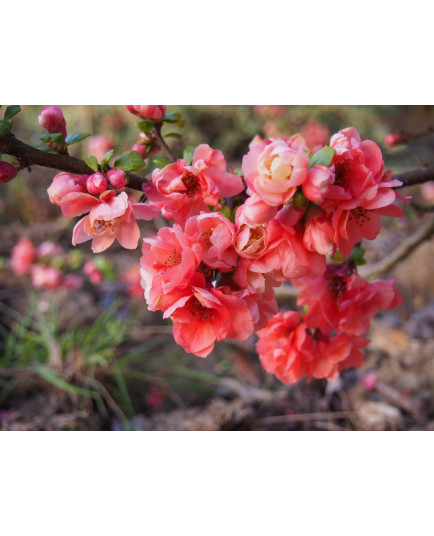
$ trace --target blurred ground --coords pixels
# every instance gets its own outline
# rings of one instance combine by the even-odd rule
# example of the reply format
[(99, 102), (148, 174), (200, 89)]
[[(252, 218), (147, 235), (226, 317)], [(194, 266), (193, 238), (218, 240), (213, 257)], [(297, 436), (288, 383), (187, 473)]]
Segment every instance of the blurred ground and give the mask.
[[(31, 174), (25, 173), (0, 189), (0, 256), (5, 260), (0, 275), (0, 430), (112, 430), (127, 429), (150, 430), (434, 430), (434, 286), (432, 278), (433, 240), (424, 243), (392, 272), (406, 301), (398, 310), (384, 314), (373, 320), (364, 368), (345, 372), (338, 381), (304, 381), (288, 388), (262, 371), (254, 350), (254, 339), (242, 343), (220, 342), (206, 360), (188, 355), (173, 342), (170, 324), (162, 320), (160, 313), (148, 313), (143, 299), (125, 297), (117, 281), (108, 281), (99, 286), (86, 286), (82, 291), (33, 291), (26, 278), (13, 275), (6, 264), (11, 250), (20, 236), (27, 236), (37, 243), (51, 239), (69, 249), (73, 222), (61, 217), (57, 207), (50, 204), (45, 192), (55, 173), (35, 167)], [(180, 155), (182, 145), (195, 145), (202, 142), (223, 150), (235, 169), (254, 134), (274, 129), (283, 135), (294, 134), (311, 118), (326, 124), (332, 132), (350, 125), (356, 126), (363, 137), (374, 139), (384, 150), (386, 164), (395, 172), (416, 168), (419, 160), (432, 165), (434, 136), (427, 136), (407, 148), (386, 149), (381, 141), (390, 130), (423, 131), (434, 122), (433, 107), (286, 107), (278, 117), (270, 117), (271, 111), (259, 113), (251, 107), (183, 107), (171, 107), (182, 112), (186, 121), (184, 141), (174, 141), (173, 149)], [(114, 130), (117, 155), (135, 143), (134, 119), (121, 107), (66, 107), (64, 111), (70, 132), (87, 130), (98, 133)], [(407, 208), (402, 221), (387, 221), (377, 241), (365, 245), (369, 262), (375, 262), (389, 253), (430, 215)], [(16, 136), (37, 146), (40, 133), (36, 119), (41, 107), (24, 107), (15, 128)], [(114, 246), (107, 254), (118, 275), (124, 273), (140, 258), (140, 251), (131, 253)], [(425, 205), (431, 203), (416, 186), (406, 192)], [(88, 243), (79, 246), (85, 258), (93, 258)], [(155, 234), (151, 224), (143, 225), (143, 235)], [(293, 300), (281, 301), (281, 308), (294, 306)], [(80, 146), (76, 146), (76, 156), (82, 156)]]

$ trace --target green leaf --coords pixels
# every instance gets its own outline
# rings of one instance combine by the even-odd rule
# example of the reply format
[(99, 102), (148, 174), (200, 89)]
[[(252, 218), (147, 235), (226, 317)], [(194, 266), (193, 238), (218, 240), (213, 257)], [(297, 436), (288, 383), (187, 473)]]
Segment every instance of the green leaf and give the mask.
[(138, 151), (130, 150), (121, 155), (115, 162), (114, 165), (115, 168), (120, 169), (127, 173), (140, 169), (144, 166), (144, 161), (137, 152)]
[(171, 112), (167, 114), (162, 118), (163, 123), (164, 122), (171, 123), (176, 123), (181, 120), (181, 114), (178, 112)]
[(88, 166), (89, 167), (96, 172), (98, 171), (98, 162), (95, 156), (89, 156), (85, 158), (84, 157), (84, 161)]
[(8, 120), (0, 120), (0, 136), (6, 135), (11, 129), (12, 127), (12, 121)]
[(153, 163), (158, 167), (161, 168), (171, 163), (169, 159), (167, 157), (163, 156), (156, 157), (158, 158), (153, 159)]
[(187, 161), (188, 164), (191, 164), (193, 159), (193, 155), (195, 150), (195, 147), (191, 146), (186, 146), (183, 152), (183, 159)]
[(66, 137), (65, 141), (66, 145), (71, 145), (82, 141), (91, 135), (88, 133), (78, 132), (70, 135)]
[(328, 147), (324, 147), (312, 155), (309, 159), (309, 169), (316, 165), (322, 165), (328, 167), (331, 163), (333, 159), (335, 152), (334, 148)]
[(6, 120), (10, 120), (10, 119), (21, 111), (21, 107), (18, 105), (7, 106), (4, 116), (5, 121)]
[(45, 134), (40, 137), (41, 141), (42, 141), (46, 143), (54, 143), (57, 145), (61, 145), (63, 142), (63, 134), (59, 133), (49, 133)]
[(113, 156), (114, 154), (114, 149), (112, 149), (105, 154), (101, 162), (101, 167), (104, 168), (109, 162)]
[(182, 138), (182, 135), (180, 133), (174, 132), (170, 132), (163, 137), (168, 138), (178, 138), (178, 139)]
[(234, 173), (239, 176), (242, 177), (244, 176), (243, 172), (241, 168), (236, 168), (235, 170), (234, 168)]
[(366, 264), (366, 260), (364, 259), (365, 251), (364, 249), (359, 246), (356, 246), (348, 258), (349, 259), (354, 261), (356, 265), (360, 266)]
[(153, 122), (145, 120), (141, 121), (136, 124), (139, 129), (144, 133), (146, 134), (155, 127), (155, 124)]
[(92, 398), (95, 396), (93, 392), (89, 390), (70, 384), (58, 376), (54, 370), (44, 367), (38, 367), (35, 372), (40, 377), (54, 386), (68, 392), (82, 396)]

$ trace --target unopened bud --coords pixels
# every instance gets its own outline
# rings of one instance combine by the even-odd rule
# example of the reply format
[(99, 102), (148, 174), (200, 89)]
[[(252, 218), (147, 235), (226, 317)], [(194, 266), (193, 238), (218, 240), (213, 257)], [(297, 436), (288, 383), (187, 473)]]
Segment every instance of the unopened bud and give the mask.
[(121, 189), (125, 187), (127, 180), (124, 171), (119, 169), (112, 169), (107, 172), (106, 176), (111, 186), (116, 189)]
[(391, 133), (386, 136), (384, 141), (385, 143), (388, 147), (392, 147), (405, 143), (409, 141), (409, 137), (407, 134), (401, 133)]
[(19, 170), (16, 168), (11, 164), (7, 162), (0, 161), (0, 184), (6, 183), (15, 178)]
[(92, 194), (100, 194), (106, 191), (108, 186), (107, 180), (103, 173), (97, 172), (90, 176), (87, 180), (86, 186), (89, 193)]

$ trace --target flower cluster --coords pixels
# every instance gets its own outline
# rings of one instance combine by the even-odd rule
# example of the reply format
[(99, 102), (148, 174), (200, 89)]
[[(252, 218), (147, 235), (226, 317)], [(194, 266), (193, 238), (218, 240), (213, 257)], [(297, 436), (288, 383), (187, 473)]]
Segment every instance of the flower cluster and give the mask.
[(63, 288), (74, 290), (81, 288), (83, 284), (82, 278), (76, 274), (67, 271), (75, 264), (74, 256), (65, 259), (65, 252), (60, 246), (49, 241), (44, 242), (37, 247), (27, 237), (22, 237), (14, 247), (11, 253), (11, 261), (10, 265), (13, 272), (19, 275), (29, 274), (31, 279), (32, 286), (36, 288), (42, 288), (52, 290)]
[(370, 342), (362, 336), (369, 331), (371, 318), (380, 310), (393, 309), (402, 303), (402, 296), (395, 288), (392, 280), (369, 283), (355, 273), (353, 263), (348, 262), (339, 265), (331, 264), (322, 276), (313, 280), (309, 278), (294, 279), (293, 283), (300, 291), (297, 300), (298, 305), (304, 307), (306, 311), (303, 318), (302, 313), (289, 312), (277, 314), (265, 329), (258, 332), (257, 350), (263, 367), (269, 372), (274, 373), (281, 381), (291, 384), (304, 377), (334, 379), (340, 371), (350, 367), (360, 367), (363, 363), (363, 357), (360, 350)]
[[(241, 178), (227, 171), (223, 154), (203, 144), (195, 149), (191, 166), (183, 159), (153, 172), (150, 181), (142, 188), (151, 204), (161, 209), (163, 216), (175, 222), (173, 226), (160, 229), (156, 237), (144, 239), (141, 263), (142, 282), (148, 307), (152, 311), (160, 310), (173, 321), (175, 340), (187, 351), (203, 357), (209, 354), (215, 342), (227, 338), (247, 339), (257, 329), (267, 333), (267, 322), (277, 310), (273, 289), (286, 279), (322, 281), (327, 273), (326, 256), (339, 250), (346, 257), (363, 237), (373, 240), (379, 231), (380, 214), (400, 216), (402, 211), (393, 204), (396, 195), (392, 188), (401, 184), (385, 172), (381, 152), (374, 142), (361, 140), (356, 129), (346, 129), (331, 137), (330, 146), (311, 154), (301, 134), (286, 138), (264, 140), (255, 138), (241, 164), (248, 196), (240, 196), (244, 189)], [(310, 320), (297, 331), (306, 343), (299, 355), (318, 354), (317, 346), (330, 363), (336, 363), (339, 355), (342, 367), (361, 363), (360, 350), (366, 343), (358, 331), (333, 334), (339, 319), (331, 319), (332, 329), (310, 333)], [(366, 321), (373, 309), (397, 306), (398, 297), (385, 306), (388, 285), (379, 283), (374, 290), (365, 282), (369, 289), (357, 296)], [(327, 367), (321, 364), (301, 367), (299, 375), (330, 377), (338, 370), (338, 365)], [(295, 313), (282, 317), (291, 320), (290, 324), (300, 324), (300, 317)], [(269, 355), (265, 345), (259, 344), (261, 355)], [(349, 289), (353, 287), (358, 276), (354, 274), (353, 280), (347, 283)], [(278, 323), (279, 315), (270, 324)]]
[(112, 169), (105, 173), (97, 172), (89, 176), (85, 175), (73, 175), (69, 173), (60, 173), (56, 175), (47, 191), (51, 202), (61, 207), (62, 213), (69, 218), (89, 213), (76, 224), (74, 228), (72, 244), (75, 245), (92, 239), (92, 249), (94, 253), (102, 252), (112, 245), (115, 239), (126, 249), (133, 249), (137, 248), (140, 232), (136, 219), (150, 220), (158, 216), (161, 212), (157, 207), (141, 203), (132, 203), (125, 192), (117, 193), (108, 187), (119, 189), (124, 187), (126, 183), (124, 171), (117, 169)]

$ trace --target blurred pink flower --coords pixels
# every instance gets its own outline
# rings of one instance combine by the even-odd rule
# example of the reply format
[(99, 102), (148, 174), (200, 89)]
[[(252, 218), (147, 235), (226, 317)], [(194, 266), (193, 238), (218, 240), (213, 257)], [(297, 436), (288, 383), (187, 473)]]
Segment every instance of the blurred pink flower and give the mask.
[(19, 275), (22, 275), (28, 272), (30, 268), (36, 257), (36, 249), (31, 240), (23, 236), (13, 248), (11, 252), (11, 268), (13, 272)]

